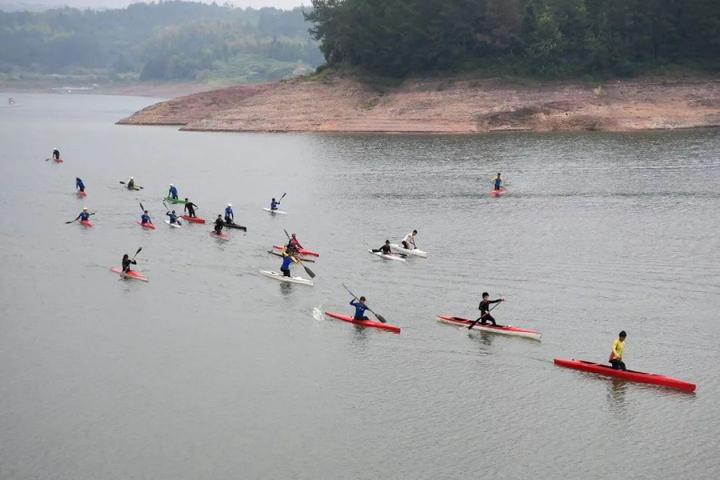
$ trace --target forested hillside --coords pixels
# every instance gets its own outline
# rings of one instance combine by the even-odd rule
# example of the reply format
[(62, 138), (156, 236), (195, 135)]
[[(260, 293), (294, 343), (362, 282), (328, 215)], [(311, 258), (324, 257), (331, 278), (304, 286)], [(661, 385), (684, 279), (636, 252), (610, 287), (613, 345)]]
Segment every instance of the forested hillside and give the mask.
[(0, 79), (10, 80), (48, 75), (86, 76), (90, 78), (166, 81), (199, 81), (211, 79), (230, 79), (240, 82), (255, 82), (277, 79), (308, 71), (322, 62), (322, 55), (308, 33), (301, 9), (286, 11), (269, 8), (257, 10), (187, 2), (174, 1), (150, 4), (138, 3), (124, 9), (95, 11), (65, 8), (40, 12), (0, 12)]
[(312, 0), (313, 10), (305, 14), (313, 26), (312, 30), (329, 65), (352, 65), (385, 75), (401, 76), (432, 71), (492, 70), (552, 78), (586, 75), (629, 75), (671, 67), (691, 68), (697, 70), (718, 71), (720, 64), (720, 0)]

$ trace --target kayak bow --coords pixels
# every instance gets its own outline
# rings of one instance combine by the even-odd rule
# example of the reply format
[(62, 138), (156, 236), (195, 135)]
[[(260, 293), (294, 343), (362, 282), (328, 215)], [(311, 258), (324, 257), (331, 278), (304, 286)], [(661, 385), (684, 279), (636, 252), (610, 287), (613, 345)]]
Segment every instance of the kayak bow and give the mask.
[(629, 370), (617, 370), (608, 365), (581, 360), (555, 358), (554, 363), (559, 366), (602, 375), (616, 377), (636, 382), (657, 385), (676, 389), (691, 393), (695, 391), (697, 385), (685, 381), (662, 375)]

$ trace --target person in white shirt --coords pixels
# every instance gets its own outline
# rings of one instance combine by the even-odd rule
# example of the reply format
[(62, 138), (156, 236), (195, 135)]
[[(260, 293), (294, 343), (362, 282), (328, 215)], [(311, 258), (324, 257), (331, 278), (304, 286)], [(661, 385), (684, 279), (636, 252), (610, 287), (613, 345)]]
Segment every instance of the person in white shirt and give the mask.
[(407, 234), (403, 239), (401, 243), (402, 243), (403, 248), (410, 250), (418, 249), (415, 243), (415, 238), (418, 232), (417, 230), (413, 230), (412, 232)]

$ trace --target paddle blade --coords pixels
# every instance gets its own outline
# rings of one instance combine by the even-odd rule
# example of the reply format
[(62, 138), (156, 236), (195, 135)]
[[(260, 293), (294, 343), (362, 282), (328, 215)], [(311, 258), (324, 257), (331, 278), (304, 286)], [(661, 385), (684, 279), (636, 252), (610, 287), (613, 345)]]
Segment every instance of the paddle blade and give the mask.
[(304, 265), (303, 266), (306, 272), (311, 278), (315, 278), (316, 276), (314, 272), (308, 267)]
[(383, 316), (373, 312), (379, 322), (383, 323), (387, 323), (386, 319)]
[(283, 193), (283, 194), (280, 199), (280, 200), (284, 199), (284, 198), (286, 195), (286, 193)]
[(119, 183), (124, 185), (126, 183), (123, 181), (119, 181)]
[(142, 203), (140, 202), (139, 201), (139, 205), (142, 211), (143, 211), (144, 213), (145, 209)]
[(286, 235), (288, 239), (290, 239), (290, 235), (288, 233), (286, 229), (283, 229), (283, 230)]

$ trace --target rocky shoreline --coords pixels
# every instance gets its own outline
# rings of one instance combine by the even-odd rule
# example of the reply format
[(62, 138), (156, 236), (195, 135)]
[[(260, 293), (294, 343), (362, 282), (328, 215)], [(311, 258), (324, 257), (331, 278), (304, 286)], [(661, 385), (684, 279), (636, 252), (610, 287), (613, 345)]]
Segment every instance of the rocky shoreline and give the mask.
[(467, 134), (506, 131), (562, 132), (567, 131), (596, 131), (623, 132), (666, 129), (720, 127), (720, 77), (701, 78), (616, 80), (592, 84), (576, 82), (514, 82), (497, 79), (449, 78), (411, 79), (391, 88), (379, 89), (349, 77), (331, 75), (295, 79), (273, 83), (232, 87), (187, 95), (152, 105), (117, 123), (128, 125), (178, 125), (184, 130), (242, 132), (322, 132)]

